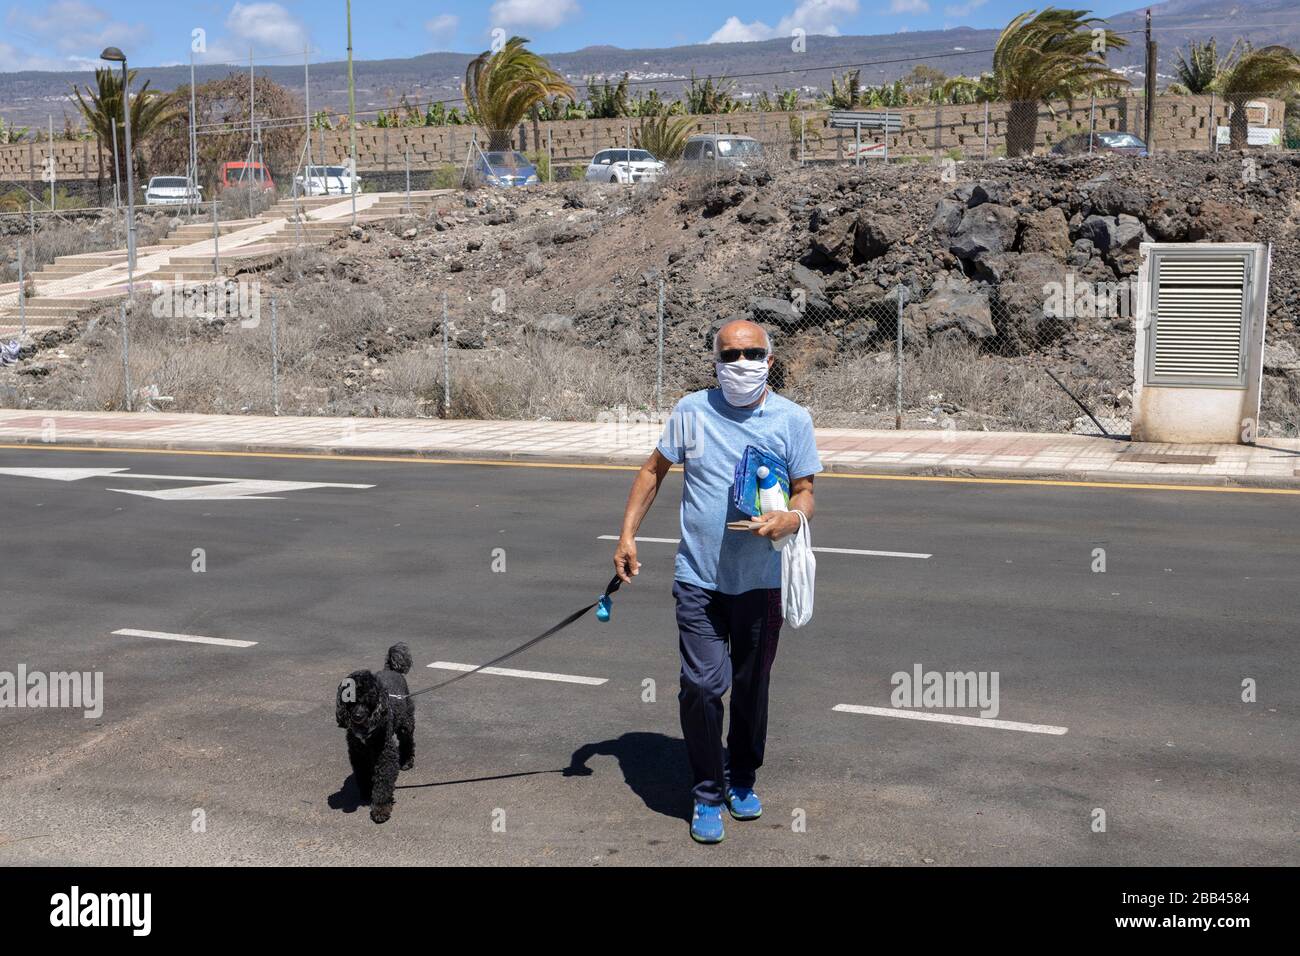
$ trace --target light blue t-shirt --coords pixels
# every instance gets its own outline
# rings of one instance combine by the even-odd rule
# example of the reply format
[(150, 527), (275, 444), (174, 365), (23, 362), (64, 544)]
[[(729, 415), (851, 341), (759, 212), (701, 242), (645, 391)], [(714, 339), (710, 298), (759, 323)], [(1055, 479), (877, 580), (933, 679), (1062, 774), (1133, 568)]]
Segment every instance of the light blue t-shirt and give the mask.
[(809, 411), (769, 390), (763, 403), (752, 409), (737, 408), (727, 403), (719, 387), (691, 393), (679, 401), (669, 418), (657, 446), (660, 453), (674, 464), (683, 464), (685, 479), (680, 512), (682, 535), (675, 562), (675, 580), (728, 594), (739, 594), (753, 589), (781, 587), (780, 553), (765, 539), (748, 532), (726, 530), (725, 523), (748, 518), (731, 503), (735, 468), (748, 444), (785, 460), (791, 480), (822, 472)]

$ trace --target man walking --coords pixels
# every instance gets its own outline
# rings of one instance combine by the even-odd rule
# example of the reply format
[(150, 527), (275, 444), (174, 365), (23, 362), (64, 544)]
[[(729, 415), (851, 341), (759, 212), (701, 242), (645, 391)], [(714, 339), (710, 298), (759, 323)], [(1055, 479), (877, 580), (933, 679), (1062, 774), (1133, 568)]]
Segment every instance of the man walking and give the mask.
[[(683, 398), (673, 411), (658, 444), (633, 480), (613, 561), (619, 578), (628, 583), (640, 571), (635, 536), (671, 465), (682, 463), (685, 477), (680, 513), (681, 539), (675, 561), (674, 586), (681, 666), (680, 717), (694, 780), (691, 836), (700, 843), (719, 843), (724, 837), (723, 806), (738, 820), (758, 819), (763, 809), (754, 787), (766, 743), (769, 681), (782, 620), (780, 553), (771, 542), (799, 530), (798, 510), (811, 520), (814, 509), (813, 476), (822, 470), (808, 411), (769, 390), (766, 379), (773, 360), (767, 332), (753, 322), (738, 320), (725, 324), (715, 336), (713, 355), (720, 388), (700, 390)], [(747, 518), (731, 502), (734, 471), (748, 444), (785, 461), (790, 479), (790, 511), (760, 515), (752, 532), (728, 531), (726, 523)], [(725, 753), (722, 745), (723, 697), (730, 687), (732, 712)]]

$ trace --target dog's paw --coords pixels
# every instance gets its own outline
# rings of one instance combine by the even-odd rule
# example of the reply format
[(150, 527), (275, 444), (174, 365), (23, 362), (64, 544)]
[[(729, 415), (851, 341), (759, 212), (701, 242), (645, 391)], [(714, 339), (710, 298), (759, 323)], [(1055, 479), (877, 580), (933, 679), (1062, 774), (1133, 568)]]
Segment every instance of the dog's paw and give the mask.
[(392, 805), (371, 807), (370, 817), (374, 823), (379, 824), (385, 823), (391, 817), (392, 811)]
[(400, 765), (400, 771), (409, 771), (413, 769), (414, 765), (414, 761), (413, 757)]

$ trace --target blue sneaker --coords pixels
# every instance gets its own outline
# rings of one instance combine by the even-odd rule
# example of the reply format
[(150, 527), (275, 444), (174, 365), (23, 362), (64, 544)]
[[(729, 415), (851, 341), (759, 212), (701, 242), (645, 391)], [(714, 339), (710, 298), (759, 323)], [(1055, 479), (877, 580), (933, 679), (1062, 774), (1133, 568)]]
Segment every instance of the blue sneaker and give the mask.
[(691, 837), (697, 842), (705, 844), (713, 844), (720, 843), (725, 835), (721, 805), (712, 805), (699, 802), (695, 802), (690, 831)]
[(759, 798), (752, 788), (744, 787), (728, 787), (726, 793), (728, 808), (733, 818), (744, 821), (758, 819), (762, 813), (762, 805)]

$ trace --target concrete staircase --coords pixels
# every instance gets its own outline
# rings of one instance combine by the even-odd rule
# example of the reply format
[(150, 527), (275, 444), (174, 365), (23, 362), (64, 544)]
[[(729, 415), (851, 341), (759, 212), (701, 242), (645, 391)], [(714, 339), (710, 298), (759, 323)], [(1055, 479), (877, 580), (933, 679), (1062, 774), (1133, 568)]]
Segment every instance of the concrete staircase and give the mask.
[[(347, 233), (351, 225), (350, 213), (328, 219), (313, 218), (313, 212), (349, 201), (344, 195), (282, 199), (258, 217), (218, 222), (218, 237), (232, 235), (250, 228), (278, 223), (280, 227), (253, 243), (225, 249), (217, 241), (222, 276), (271, 267), (282, 258), (285, 251), (300, 245), (323, 245)], [(100, 291), (43, 297), (42, 284), (73, 278), (126, 261), (125, 249), (61, 257), (30, 276), (36, 294), (23, 303), (29, 334), (58, 329), (80, 315), (125, 297), (125, 290), (118, 286)], [(439, 198), (452, 194), (454, 190), (412, 190), (408, 201), (405, 192), (367, 195), (370, 204), (357, 212), (358, 224), (368, 225), (406, 216), (425, 217)], [(180, 253), (170, 256), (165, 265), (138, 278), (141, 283), (158, 282), (206, 283), (216, 278), (212, 254)], [(214, 228), (209, 221), (178, 225), (154, 245), (137, 248), (137, 259), (211, 241)], [(0, 338), (16, 336), (20, 322), (19, 306), (0, 306)], [(0, 296), (17, 292), (17, 282), (0, 285)]]

